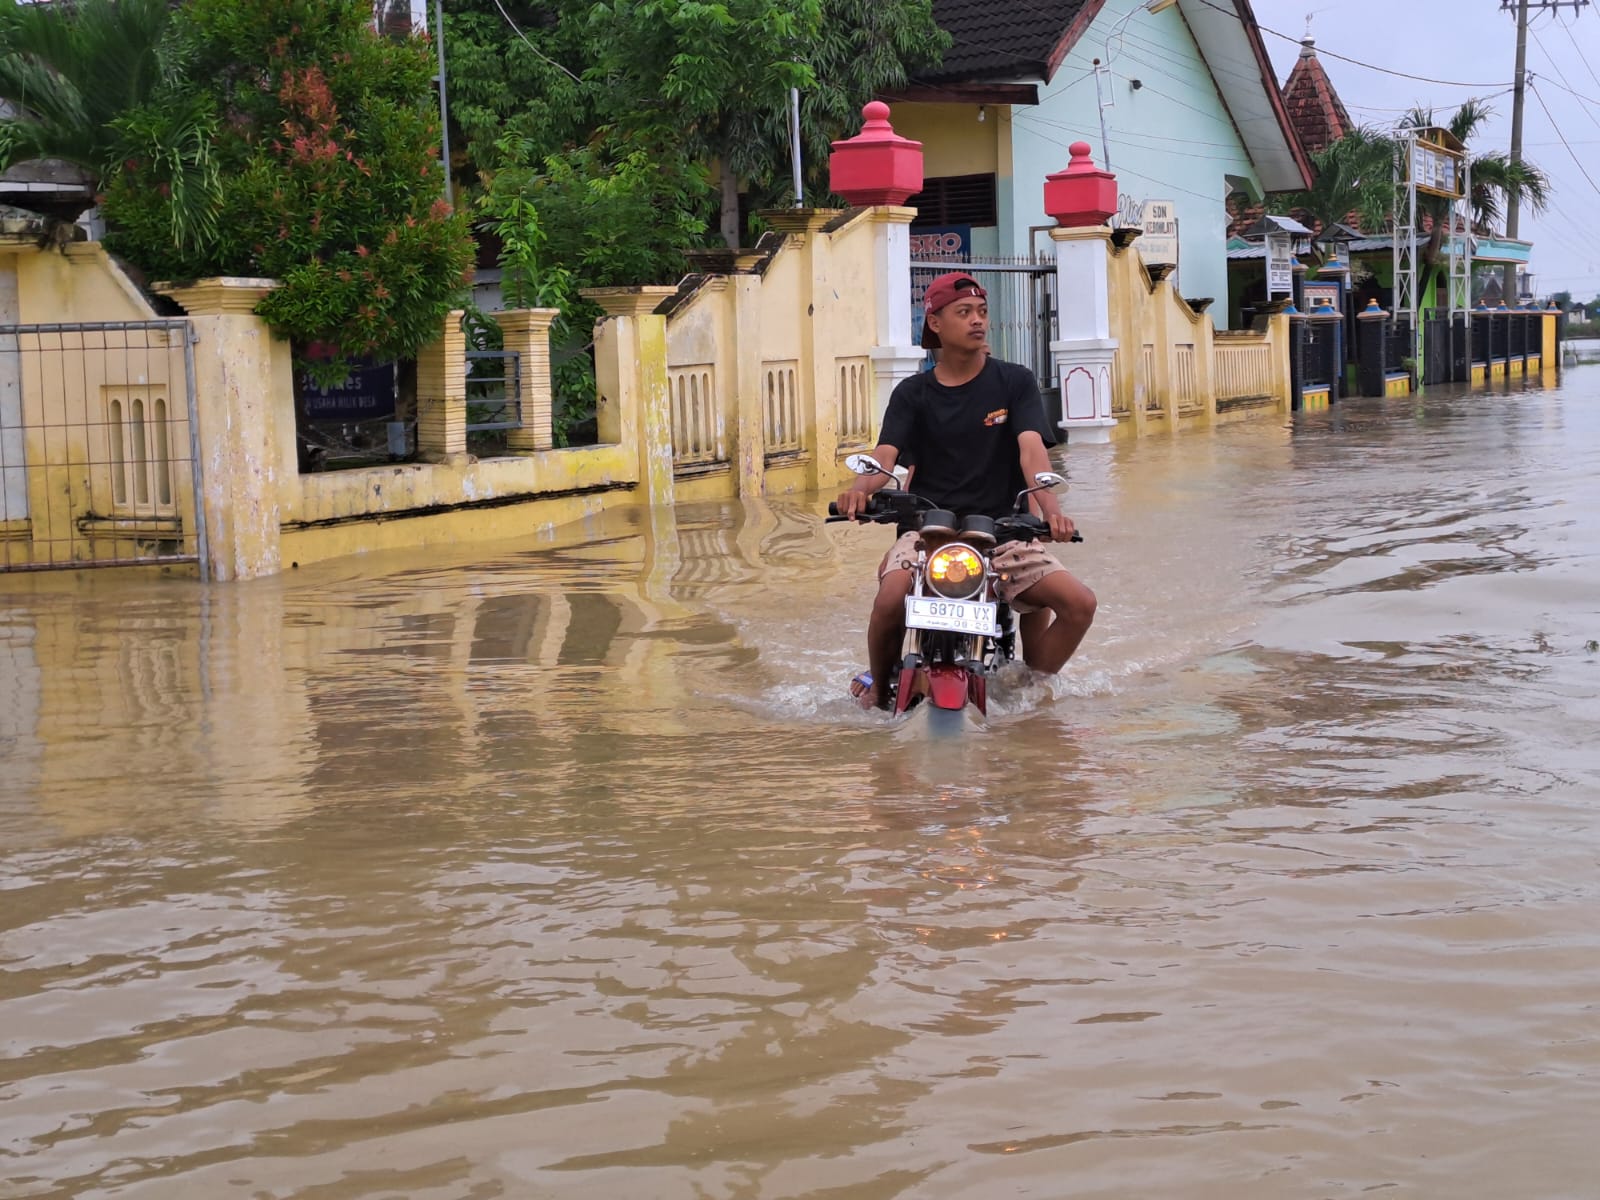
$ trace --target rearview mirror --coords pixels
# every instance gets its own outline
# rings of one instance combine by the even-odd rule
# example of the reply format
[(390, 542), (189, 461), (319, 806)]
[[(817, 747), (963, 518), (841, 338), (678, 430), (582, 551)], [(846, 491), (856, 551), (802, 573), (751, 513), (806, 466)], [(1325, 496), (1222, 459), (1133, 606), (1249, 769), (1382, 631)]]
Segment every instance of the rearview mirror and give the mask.
[(888, 474), (884, 467), (871, 455), (862, 453), (857, 453), (846, 457), (845, 466), (856, 475)]
[(1066, 486), (1068, 482), (1062, 475), (1052, 472), (1039, 472), (1034, 475), (1034, 483), (1040, 487), (1050, 488)]

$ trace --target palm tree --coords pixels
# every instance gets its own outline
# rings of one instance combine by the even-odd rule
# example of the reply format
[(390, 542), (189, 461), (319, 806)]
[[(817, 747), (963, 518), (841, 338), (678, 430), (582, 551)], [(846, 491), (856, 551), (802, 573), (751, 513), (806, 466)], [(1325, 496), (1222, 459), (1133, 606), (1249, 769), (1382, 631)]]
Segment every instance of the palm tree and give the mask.
[[(1319, 232), (1355, 217), (1357, 225), (1366, 230), (1382, 229), (1393, 212), (1393, 169), (1394, 141), (1388, 135), (1368, 127), (1357, 127), (1311, 156), (1315, 171), (1312, 189), (1296, 193), (1287, 199), (1287, 209), (1301, 212)], [(1327, 251), (1321, 242), (1313, 243), (1319, 265), (1327, 259)]]
[[(1550, 184), (1547, 176), (1535, 165), (1526, 161), (1512, 161), (1507, 154), (1495, 151), (1470, 158), (1472, 232), (1485, 235), (1495, 233), (1511, 196), (1534, 213), (1542, 212), (1549, 202)], [(1433, 219), (1429, 240), (1420, 253), (1422, 267), (1419, 294), (1423, 294), (1440, 268), (1444, 237), (1450, 222), (1450, 202), (1442, 198), (1418, 195), (1419, 214), (1426, 213)], [(1473, 136), (1492, 115), (1492, 111), (1483, 101), (1468, 99), (1444, 126), (1464, 145), (1470, 146)], [(1417, 129), (1437, 126), (1433, 110), (1417, 107), (1400, 122), (1403, 129)], [(1514, 297), (1514, 288), (1505, 294)]]
[(74, 0), (70, 3), (21, 3), (17, 0), (0, 0), (0, 172), (20, 163), (44, 159), (61, 160), (83, 170), (93, 194), (99, 194), (103, 181), (127, 159), (149, 156), (163, 163), (171, 191), (174, 239), (181, 244), (213, 234), (219, 178), (210, 156), (212, 115), (195, 102), (151, 106), (151, 102), (176, 72), (163, 46), (171, 11), (169, 0)]

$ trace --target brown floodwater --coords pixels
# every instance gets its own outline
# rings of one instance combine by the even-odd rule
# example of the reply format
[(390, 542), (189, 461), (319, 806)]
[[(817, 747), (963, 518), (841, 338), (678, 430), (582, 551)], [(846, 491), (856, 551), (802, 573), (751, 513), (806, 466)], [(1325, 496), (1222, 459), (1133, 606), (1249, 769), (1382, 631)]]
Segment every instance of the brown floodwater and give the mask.
[(1600, 368), (1575, 368), (1562, 388), (1382, 401), (1067, 454), (1070, 503), (1089, 540), (1060, 552), (1100, 596), (1099, 619), (1081, 655), (1055, 680), (1006, 675), (991, 720), (951, 743), (856, 712), (844, 697), (887, 530), (823, 525), (817, 497), (601, 521), (568, 545), (509, 542), (329, 563), (243, 586), (93, 574), (0, 579), (0, 1195), (72, 1198), (600, 1197), (725, 1200), (1042, 1197), (1595, 1197), (1600, 1179)]

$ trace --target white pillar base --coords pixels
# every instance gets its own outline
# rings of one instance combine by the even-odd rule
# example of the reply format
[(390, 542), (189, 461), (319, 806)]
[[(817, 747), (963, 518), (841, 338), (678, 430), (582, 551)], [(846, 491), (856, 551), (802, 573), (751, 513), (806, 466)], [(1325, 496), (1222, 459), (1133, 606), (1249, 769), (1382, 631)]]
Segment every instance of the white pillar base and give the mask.
[(893, 390), (904, 379), (918, 373), (926, 359), (927, 352), (917, 347), (901, 346), (878, 346), (869, 350), (876, 381), (875, 404), (876, 419), (880, 426)]
[(1107, 443), (1117, 422), (1112, 412), (1112, 371), (1118, 343), (1112, 338), (1083, 339), (1055, 341), (1050, 344), (1062, 406), (1062, 418), (1058, 426), (1067, 432), (1069, 443)]
[(1059, 426), (1063, 431), (1069, 445), (1100, 444), (1108, 444), (1112, 441), (1111, 430), (1119, 423), (1114, 419), (1095, 419), (1059, 422)]

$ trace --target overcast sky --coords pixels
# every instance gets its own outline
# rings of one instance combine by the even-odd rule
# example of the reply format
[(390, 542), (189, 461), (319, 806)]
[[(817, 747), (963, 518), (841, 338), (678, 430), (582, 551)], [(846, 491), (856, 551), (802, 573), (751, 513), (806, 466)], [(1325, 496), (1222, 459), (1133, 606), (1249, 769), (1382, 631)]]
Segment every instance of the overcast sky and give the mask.
[[(1493, 0), (1251, 0), (1281, 84), (1294, 64), (1308, 14), (1322, 65), (1355, 122), (1390, 127), (1413, 104), (1430, 105), (1443, 119), (1468, 97), (1486, 97), (1496, 116), (1473, 149), (1509, 151), (1515, 54), (1515, 17)], [(1543, 169), (1553, 182), (1553, 202), (1544, 214), (1520, 217), (1519, 236), (1534, 241), (1532, 267), (1539, 296), (1566, 289), (1582, 300), (1600, 293), (1600, 99), (1600, 3), (1592, 3), (1575, 15), (1570, 3), (1556, 11), (1537, 13), (1531, 21), (1526, 64), (1537, 88), (1525, 100), (1523, 156)], [(1334, 53), (1395, 71), (1482, 86), (1448, 86), (1385, 75), (1333, 57)], [(1581, 164), (1561, 144), (1552, 115)]]

